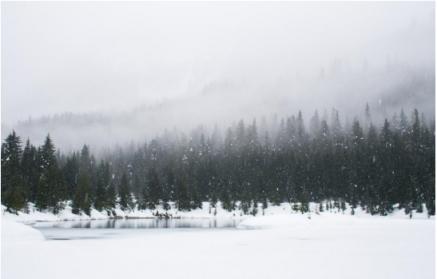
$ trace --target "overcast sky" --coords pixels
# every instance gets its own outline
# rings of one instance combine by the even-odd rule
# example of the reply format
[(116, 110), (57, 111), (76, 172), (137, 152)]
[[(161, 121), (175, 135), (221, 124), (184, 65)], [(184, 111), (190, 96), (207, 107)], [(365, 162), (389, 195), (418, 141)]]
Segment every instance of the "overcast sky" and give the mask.
[[(167, 100), (188, 98), (200, 94), (212, 84), (226, 82), (244, 87), (245, 99), (261, 91), (247, 88), (272, 88), (281, 81), (301, 76), (317, 75), (335, 67), (336, 63), (342, 63), (348, 72), (363, 68), (377, 69), (392, 61), (434, 73), (434, 4), (417, 2), (315, 3), (284, 2), (280, 3), (225, 3), (92, 2), (2, 2), (2, 122), (9, 124), (32, 117), (65, 112), (110, 112), (116, 110), (125, 110), (144, 104), (148, 105)], [(289, 90), (289, 94), (299, 95), (303, 92)]]

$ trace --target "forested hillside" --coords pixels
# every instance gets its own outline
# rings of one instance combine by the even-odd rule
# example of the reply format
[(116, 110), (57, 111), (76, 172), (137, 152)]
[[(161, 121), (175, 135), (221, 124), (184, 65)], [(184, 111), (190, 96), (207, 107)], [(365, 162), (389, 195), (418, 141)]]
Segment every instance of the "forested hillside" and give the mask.
[(225, 209), (231, 210), (238, 206), (246, 213), (255, 214), (259, 206), (267, 207), (269, 203), (294, 202), (297, 210), (304, 212), (308, 210), (308, 203), (333, 200), (336, 207), (344, 207), (346, 202), (354, 208), (361, 206), (369, 213), (385, 215), (391, 212), (396, 203), (408, 213), (414, 209), (421, 213), (424, 202), (429, 214), (435, 215), (435, 183), (434, 162), (435, 146), (434, 123), (425, 121), (416, 109), (408, 117), (403, 111), (380, 124), (373, 124), (368, 107), (361, 123), (357, 118), (350, 123), (341, 123), (338, 112), (333, 110), (330, 117), (319, 116), (317, 111), (307, 123), (301, 113), (278, 120), (277, 126), (267, 127), (263, 121), (247, 123), (241, 120), (221, 133), (216, 129), (210, 133), (199, 128), (188, 135), (168, 132), (141, 145), (108, 152), (96, 159), (86, 145), (79, 151), (67, 154), (56, 149), (49, 135), (42, 146), (37, 147), (19, 137), (14, 131), (6, 137), (2, 146), (2, 203), (12, 212), (26, 208), (30, 201), (39, 209), (57, 212), (64, 206), (66, 201), (71, 201), (74, 213), (89, 213), (92, 207), (109, 212), (118, 205), (125, 210), (132, 208), (155, 208), (158, 204), (168, 209), (170, 201), (174, 201), (179, 210), (188, 210), (200, 207), (203, 201), (210, 201), (213, 205), (220, 201)]

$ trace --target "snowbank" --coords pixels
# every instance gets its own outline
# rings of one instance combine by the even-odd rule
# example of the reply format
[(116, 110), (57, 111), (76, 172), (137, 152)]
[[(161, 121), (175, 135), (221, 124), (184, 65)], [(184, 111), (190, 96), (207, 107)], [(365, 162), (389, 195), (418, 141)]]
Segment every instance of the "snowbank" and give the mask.
[[(202, 208), (195, 209), (190, 211), (180, 211), (176, 208), (174, 203), (170, 203), (171, 209), (165, 210), (159, 206), (155, 209), (138, 210), (137, 208), (123, 211), (118, 207), (113, 210), (117, 218), (155, 218), (156, 213), (165, 213), (174, 218), (228, 218), (248, 219), (240, 225), (242, 226), (253, 227), (264, 227), (283, 226), (295, 220), (307, 220), (321, 216), (329, 216), (334, 215), (347, 216), (351, 216), (351, 209), (347, 204), (344, 212), (338, 209), (332, 209), (328, 211), (319, 212), (319, 204), (315, 203), (310, 203), (310, 212), (303, 214), (293, 211), (291, 203), (283, 203), (279, 205), (269, 205), (266, 209), (262, 209), (260, 203), (256, 216), (248, 215), (244, 214), (241, 210), (237, 209), (230, 212), (222, 208), (220, 201), (216, 207), (211, 207), (209, 202), (202, 202)], [(93, 220), (115, 218), (109, 215), (106, 211), (102, 212), (92, 209), (90, 215), (83, 214), (73, 214), (71, 206), (67, 206), (57, 214), (47, 211), (42, 212), (37, 210), (32, 204), (29, 204), (29, 213), (19, 212), (15, 215), (5, 211), (5, 207), (2, 205), (2, 216), (7, 219), (29, 224), (42, 221)], [(353, 216), (363, 218), (381, 218), (410, 219), (409, 215), (405, 215), (404, 210), (395, 209), (394, 212), (386, 216), (370, 215), (360, 208), (355, 208)], [(421, 213), (413, 212), (412, 219), (434, 219), (434, 216), (428, 217), (426, 210)], [(276, 216), (272, 218), (268, 218), (265, 216)]]
[(1, 225), (1, 232), (2, 244), (7, 245), (12, 242), (29, 242), (40, 241), (45, 240), (41, 233), (37, 230), (23, 224), (18, 223), (8, 218), (2, 218)]

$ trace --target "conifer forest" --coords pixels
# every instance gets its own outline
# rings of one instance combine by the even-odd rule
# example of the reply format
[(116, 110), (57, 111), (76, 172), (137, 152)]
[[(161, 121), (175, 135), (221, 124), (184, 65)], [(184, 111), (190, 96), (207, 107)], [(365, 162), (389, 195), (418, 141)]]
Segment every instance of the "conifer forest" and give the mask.
[[(301, 112), (281, 119), (274, 118), (268, 126), (266, 120), (246, 122), (242, 120), (222, 131), (215, 127), (211, 132), (201, 127), (192, 131), (189, 135), (178, 132), (167, 132), (140, 145), (114, 149), (95, 156), (90, 148), (85, 144), (81, 150), (66, 153), (56, 148), (56, 140), (47, 135), (43, 145), (36, 146), (13, 131), (4, 139), (1, 150), (2, 189), (2, 203), (11, 212), (25, 210), (30, 201), (40, 210), (60, 211), (67, 202), (71, 203), (73, 213), (89, 213), (92, 207), (111, 216), (117, 204), (122, 210), (137, 209), (154, 209), (159, 205), (168, 210), (170, 201), (182, 212), (202, 207), (202, 201), (209, 201), (213, 206), (220, 200), (224, 209), (231, 211), (237, 207), (247, 214), (255, 214), (262, 208), (286, 202), (292, 203), (296, 211), (307, 212), (309, 202), (332, 201), (329, 206), (345, 209), (345, 203), (351, 204), (352, 212), (359, 206), (372, 215), (385, 215), (392, 212), (394, 204), (409, 214), (413, 209), (422, 212), (424, 203), (429, 215), (435, 215), (435, 142), (434, 120), (428, 121), (416, 110), (409, 112), (402, 111), (377, 124), (373, 123), (369, 107), (366, 105), (365, 114), (361, 122), (356, 118), (350, 123), (342, 123), (337, 110), (333, 109), (330, 116), (320, 116), (317, 111), (307, 122)], [(320, 211), (327, 209), (320, 205)]]

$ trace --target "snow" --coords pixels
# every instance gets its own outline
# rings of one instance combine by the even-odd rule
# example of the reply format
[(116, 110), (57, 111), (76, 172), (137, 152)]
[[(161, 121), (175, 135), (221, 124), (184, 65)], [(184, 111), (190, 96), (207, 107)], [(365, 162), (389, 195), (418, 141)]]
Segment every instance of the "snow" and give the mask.
[(31, 242), (38, 242), (44, 240), (43, 236), (37, 231), (29, 226), (24, 225), (11, 220), (8, 218), (2, 218), (2, 245), (8, 245), (12, 243)]
[(98, 211), (94, 209), (91, 210), (91, 216), (83, 214), (79, 215), (74, 214), (70, 211), (73, 209), (69, 206), (67, 206), (58, 214), (54, 214), (48, 211), (43, 212), (39, 211), (30, 203), (29, 209), (29, 213), (19, 212), (18, 211), (18, 215), (5, 212), (5, 208), (6, 207), (2, 206), (3, 217), (7, 217), (8, 220), (13, 220), (24, 223), (29, 224), (36, 222), (47, 221), (77, 220), (105, 219), (107, 219), (108, 215), (104, 213)]
[[(123, 211), (118, 207), (113, 210), (116, 214), (118, 218), (154, 218), (156, 212), (169, 214), (173, 217), (180, 218), (246, 218), (252, 215), (245, 215), (241, 210), (237, 209), (230, 212), (222, 208), (220, 202), (217, 203), (216, 209), (210, 206), (209, 202), (203, 202), (202, 207), (189, 211), (180, 211), (175, 208), (174, 202), (168, 202), (172, 209), (164, 210), (160, 205), (155, 209), (138, 210), (137, 208)], [(73, 214), (71, 206), (67, 204), (58, 214), (54, 214), (48, 211), (42, 212), (37, 210), (34, 205), (29, 203), (29, 213), (18, 212), (18, 215), (5, 212), (5, 207), (2, 206), (3, 216), (7, 216), (8, 219), (17, 221), (28, 224), (43, 221), (56, 221), (79, 220), (92, 220), (107, 219), (111, 217), (105, 212), (100, 212), (92, 207), (90, 216), (83, 213), (79, 215)], [(293, 211), (291, 203), (282, 203), (278, 206), (270, 205), (264, 210), (259, 203), (257, 217), (273, 215), (282, 215), (301, 214)], [(351, 210), (350, 206), (346, 203), (346, 209), (343, 213), (340, 209), (332, 209), (328, 212), (319, 212), (319, 203), (309, 203), (310, 213), (305, 214), (306, 218), (319, 214), (324, 215), (324, 214), (335, 213), (346, 215), (350, 215)], [(405, 214), (403, 210), (396, 210), (388, 217), (399, 219), (410, 219), (409, 215)], [(355, 216), (359, 216), (365, 218), (386, 218), (379, 216), (371, 216), (359, 207), (355, 209)], [(413, 210), (413, 219), (429, 219), (425, 205), (422, 213), (417, 213)], [(394, 204), (394, 209), (398, 206)], [(434, 215), (429, 218), (434, 219)]]
[[(23, 214), (15, 217), (11, 214), (2, 214), (2, 278), (12, 279), (33, 278), (55, 279), (92, 278), (247, 278), (395, 278), (434, 278), (434, 228), (435, 218), (415, 218), (425, 216), (417, 214), (411, 220), (400, 211), (387, 217), (369, 216), (357, 208), (356, 215), (329, 212), (305, 214), (290, 213), (289, 205), (284, 205), (266, 208), (264, 216), (244, 216), (239, 229), (201, 230), (179, 230), (162, 229), (146, 230), (128, 236), (97, 239), (84, 239), (64, 241), (45, 241), (40, 232), (19, 222), (30, 222), (39, 219), (49, 218), (50, 214), (39, 213)], [(209, 211), (207, 207), (193, 212), (178, 213), (188, 217), (206, 217)], [(51, 220), (74, 217), (62, 212), (59, 216), (51, 215)], [(232, 217), (236, 212), (227, 215), (218, 208), (218, 218)], [(98, 218), (98, 212), (91, 215)]]

